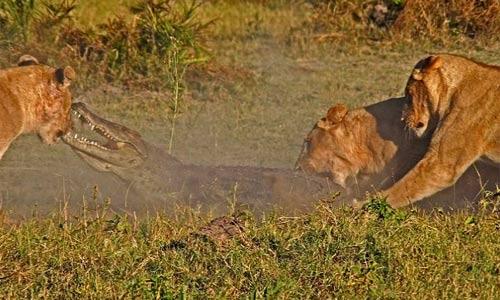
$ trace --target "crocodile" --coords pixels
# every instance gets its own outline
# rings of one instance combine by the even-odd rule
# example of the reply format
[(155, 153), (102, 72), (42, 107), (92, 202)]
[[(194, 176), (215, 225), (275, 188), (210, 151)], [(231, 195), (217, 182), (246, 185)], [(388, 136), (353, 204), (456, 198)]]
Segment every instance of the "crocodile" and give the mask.
[(337, 192), (344, 189), (334, 184), (327, 178), (308, 175), (293, 170), (245, 166), (204, 166), (183, 163), (159, 147), (146, 142), (139, 133), (124, 126), (102, 118), (94, 113), (82, 102), (72, 103), (72, 117), (75, 128), (62, 138), (79, 156), (93, 168), (102, 172), (112, 173), (126, 183), (136, 194), (141, 196), (140, 207), (136, 205), (135, 209), (151, 211), (162, 209), (169, 211), (172, 207), (179, 206), (197, 207), (218, 214), (224, 214), (230, 209), (247, 209), (257, 213), (281, 210), (288, 214), (307, 211), (317, 203), (313, 200), (326, 199), (338, 206), (343, 203)]
[[(96, 133), (98, 138), (92, 139), (86, 134), (72, 132), (64, 136), (63, 140), (85, 161), (96, 170), (114, 174), (145, 199), (143, 204), (150, 208), (165, 207), (171, 204), (208, 207), (218, 212), (227, 212), (228, 203), (233, 201), (256, 212), (267, 212), (273, 209), (280, 209), (286, 213), (307, 211), (314, 206), (318, 199), (327, 199), (332, 206), (351, 205), (356, 191), (334, 184), (329, 178), (305, 173), (299, 170), (277, 169), (257, 167), (219, 166), (202, 166), (183, 163), (160, 148), (144, 141), (139, 133), (124, 126), (102, 118), (91, 111), (81, 102), (72, 104), (72, 117), (76, 122), (84, 125), (85, 130)], [(468, 170), (453, 187), (447, 189), (428, 198), (417, 206), (426, 209), (441, 208), (450, 209), (475, 208), (486, 181), (490, 189), (495, 189), (494, 183), (498, 181), (499, 174), (498, 167), (492, 167), (485, 163), (480, 162)]]

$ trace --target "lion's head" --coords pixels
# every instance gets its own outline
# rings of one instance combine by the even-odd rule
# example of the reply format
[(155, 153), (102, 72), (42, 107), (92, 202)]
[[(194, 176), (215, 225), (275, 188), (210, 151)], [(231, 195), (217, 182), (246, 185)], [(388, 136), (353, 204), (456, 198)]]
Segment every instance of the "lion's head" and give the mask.
[(407, 127), (415, 133), (418, 137), (422, 137), (429, 127), (432, 118), (436, 113), (439, 108), (439, 99), (446, 92), (443, 75), (440, 71), (442, 64), (442, 59), (438, 56), (430, 56), (418, 62), (413, 71), (407, 83), (405, 91), (408, 102), (407, 107), (404, 109), (402, 118), (405, 122)]
[(328, 110), (327, 116), (319, 120), (307, 136), (304, 141), (301, 153), (295, 166), (309, 173), (323, 174), (332, 177), (335, 182), (344, 187), (348, 174), (347, 169), (350, 169), (350, 162), (345, 154), (351, 152), (349, 148), (350, 143), (348, 141), (350, 137), (349, 133), (342, 122), (349, 109), (343, 105), (339, 104), (332, 107)]
[[(345, 187), (349, 178), (364, 174), (374, 174), (383, 168), (388, 157), (392, 157), (396, 150), (392, 143), (383, 140), (377, 132), (377, 126), (374, 117), (363, 108), (350, 111), (343, 104), (337, 104), (329, 109), (326, 117), (320, 119), (308, 134), (304, 141), (301, 153), (296, 164), (296, 169), (301, 169), (309, 173), (321, 174), (332, 178), (335, 183)], [(379, 152), (374, 155), (374, 151)]]
[(64, 68), (55, 69), (51, 79), (51, 83), (47, 91), (48, 95), (36, 106), (37, 116), (36, 116), (39, 120), (39, 125), (38, 134), (45, 144), (54, 144), (63, 134), (67, 133), (71, 126), (70, 113), (72, 98), (71, 93), (68, 88), (70, 84), (76, 77), (75, 70), (68, 66)]
[(33, 131), (37, 132), (42, 141), (47, 144), (54, 144), (64, 134), (68, 132), (71, 126), (70, 112), (72, 97), (69, 87), (71, 83), (76, 77), (76, 72), (72, 67), (68, 66), (64, 68), (54, 68), (40, 64), (38, 60), (34, 57), (26, 54), (20, 57), (17, 64), (19, 68), (19, 85), (30, 86), (36, 85), (38, 89), (35, 100), (25, 96), (24, 102), (34, 107), (27, 108), (28, 113), (25, 128), (29, 131)]

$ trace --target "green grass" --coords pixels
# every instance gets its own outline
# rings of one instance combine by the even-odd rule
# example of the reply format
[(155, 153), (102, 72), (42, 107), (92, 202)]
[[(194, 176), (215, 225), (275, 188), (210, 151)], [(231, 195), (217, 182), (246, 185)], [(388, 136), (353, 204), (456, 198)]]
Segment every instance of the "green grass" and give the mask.
[(158, 216), (145, 221), (137, 221), (120, 217), (108, 218), (83, 217), (66, 223), (61, 216), (2, 227), (0, 231), (1, 244), (0, 291), (1, 298), (126, 298), (161, 299), (250, 298), (347, 298), (464, 299), (468, 298), (493, 299), (500, 294), (500, 265), (498, 235), (500, 220), (498, 214), (423, 215), (415, 212), (380, 213), (381, 207), (359, 212), (343, 209), (332, 211), (327, 205), (320, 205), (313, 213), (296, 218), (276, 217), (271, 216), (258, 223), (247, 215), (243, 234), (223, 244), (206, 237), (192, 234), (207, 220), (192, 212), (180, 212), (175, 219)]
[(138, 2), (137, 0), (114, 0), (110, 1), (90, 0), (83, 1), (77, 1), (78, 5), (74, 15), (76, 21), (80, 24), (84, 26), (94, 26), (105, 21), (110, 18), (128, 16), (129, 12), (127, 7)]

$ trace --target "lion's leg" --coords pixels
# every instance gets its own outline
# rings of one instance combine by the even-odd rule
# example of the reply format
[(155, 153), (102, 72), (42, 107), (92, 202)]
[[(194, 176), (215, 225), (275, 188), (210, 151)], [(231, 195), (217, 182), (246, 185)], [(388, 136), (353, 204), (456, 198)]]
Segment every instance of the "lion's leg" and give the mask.
[[(10, 111), (4, 106), (0, 102), (0, 161), (11, 144), (22, 132), (24, 119), (21, 112), (17, 111)], [(2, 94), (0, 94), (0, 101), (2, 101), (1, 98)]]
[(1, 160), (4, 154), (8, 148), (9, 146), (9, 144), (5, 145), (4, 144), (0, 144), (0, 160)]
[(462, 175), (469, 166), (481, 156), (483, 149), (481, 144), (477, 142), (470, 142), (471, 140), (480, 141), (487, 137), (487, 133), (483, 130), (471, 128), (465, 135), (461, 132), (455, 131), (454, 128), (450, 128), (453, 124), (453, 117), (449, 124), (444, 123), (440, 129), (433, 138), (426, 154), (420, 162), (401, 179), (384, 193), (387, 197), (389, 203), (394, 207), (401, 207), (418, 201), (450, 186), (454, 184), (458, 178)]
[(12, 142), (19, 134), (13, 134), (15, 135), (10, 135), (0, 136), (0, 161), (9, 147)]
[(386, 191), (384, 194), (387, 195), (389, 204), (394, 207), (400, 207), (405, 206), (423, 199), (436, 193), (454, 184), (465, 171), (475, 160), (477, 156), (467, 161), (463, 161), (452, 164), (444, 163), (437, 158), (436, 154), (427, 156), (399, 181)]

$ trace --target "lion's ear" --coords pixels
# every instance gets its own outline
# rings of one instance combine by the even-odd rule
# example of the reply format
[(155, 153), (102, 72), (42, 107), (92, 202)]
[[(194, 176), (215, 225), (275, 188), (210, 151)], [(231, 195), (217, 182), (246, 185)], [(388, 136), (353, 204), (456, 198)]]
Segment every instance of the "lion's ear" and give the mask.
[(441, 68), (443, 64), (443, 59), (439, 56), (431, 56), (431, 60), (429, 65), (425, 68), (426, 71), (435, 70)]
[(412, 72), (412, 78), (416, 80), (421, 80), (424, 78), (424, 74), (428, 73), (433, 70), (436, 70), (442, 67), (443, 63), (443, 61), (441, 57), (437, 56), (430, 56), (425, 59), (421, 60), (416, 66)]
[(61, 86), (66, 87), (70, 85), (72, 81), (76, 78), (76, 73), (72, 67), (68, 66), (67, 65), (64, 69), (60, 68), (56, 69), (55, 74), (55, 78), (58, 84), (63, 85)]
[(21, 66), (38, 65), (39, 63), (37, 59), (31, 55), (25, 54), (26, 55), (22, 55), (18, 60), (17, 66)]
[(329, 123), (334, 124), (340, 123), (348, 112), (348, 108), (343, 104), (338, 104), (334, 106), (333, 106), (328, 110), (327, 114), (326, 119)]
[(335, 125), (341, 122), (344, 118), (348, 111), (348, 108), (343, 104), (338, 104), (336, 105), (331, 107), (328, 111), (326, 117), (322, 118), (321, 120), (317, 122), (316, 126), (323, 129), (327, 130), (331, 128)]

